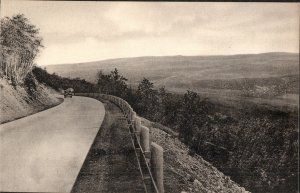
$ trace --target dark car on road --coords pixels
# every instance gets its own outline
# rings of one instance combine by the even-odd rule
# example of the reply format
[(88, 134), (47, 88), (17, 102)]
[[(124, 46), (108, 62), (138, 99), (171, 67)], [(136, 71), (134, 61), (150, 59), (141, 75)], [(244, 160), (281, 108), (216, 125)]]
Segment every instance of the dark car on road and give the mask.
[(71, 99), (74, 94), (74, 89), (73, 88), (69, 88), (65, 90), (64, 91), (64, 98), (70, 97)]

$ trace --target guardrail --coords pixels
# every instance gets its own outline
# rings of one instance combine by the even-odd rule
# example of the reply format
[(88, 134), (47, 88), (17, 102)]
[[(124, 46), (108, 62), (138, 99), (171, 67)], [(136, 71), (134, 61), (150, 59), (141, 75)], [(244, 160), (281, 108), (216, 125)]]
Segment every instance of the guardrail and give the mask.
[(150, 136), (149, 129), (141, 124), (141, 120), (136, 114), (130, 105), (124, 100), (118, 97), (110, 95), (95, 93), (75, 93), (75, 95), (80, 96), (92, 97), (92, 98), (108, 100), (112, 102), (118, 106), (122, 111), (127, 121), (129, 128), (129, 132), (132, 144), (134, 148), (136, 157), (137, 158), (139, 171), (140, 171), (146, 193), (154, 192), (157, 193), (164, 193), (163, 176), (163, 148), (157, 144), (153, 142), (150, 143)]

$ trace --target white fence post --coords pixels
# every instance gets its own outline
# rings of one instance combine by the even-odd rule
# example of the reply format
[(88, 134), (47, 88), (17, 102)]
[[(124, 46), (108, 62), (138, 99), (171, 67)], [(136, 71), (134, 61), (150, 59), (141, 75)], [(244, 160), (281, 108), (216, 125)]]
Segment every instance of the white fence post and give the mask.
[(141, 146), (144, 152), (146, 158), (150, 158), (150, 142), (149, 129), (147, 127), (143, 126), (141, 126), (141, 131), (140, 140)]
[(151, 170), (152, 174), (157, 186), (159, 193), (164, 193), (163, 176), (163, 148), (157, 144), (153, 142), (151, 144), (151, 157), (150, 162)]

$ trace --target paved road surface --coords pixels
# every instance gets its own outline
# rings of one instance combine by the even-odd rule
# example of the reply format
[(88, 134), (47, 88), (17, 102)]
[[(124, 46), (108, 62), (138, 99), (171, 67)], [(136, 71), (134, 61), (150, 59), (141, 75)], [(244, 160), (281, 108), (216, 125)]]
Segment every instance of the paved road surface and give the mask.
[(67, 98), (61, 105), (39, 113), (8, 123), (0, 125), (0, 191), (52, 192), (70, 192), (91, 145), (99, 129), (105, 114), (104, 107), (102, 103), (94, 99), (83, 97), (75, 97), (71, 98)]

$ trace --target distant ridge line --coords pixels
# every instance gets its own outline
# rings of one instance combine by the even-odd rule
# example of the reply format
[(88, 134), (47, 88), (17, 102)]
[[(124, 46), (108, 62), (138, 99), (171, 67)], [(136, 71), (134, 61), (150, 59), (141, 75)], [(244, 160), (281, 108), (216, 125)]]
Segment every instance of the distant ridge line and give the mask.
[(267, 52), (263, 53), (258, 53), (240, 54), (221, 55), (176, 55), (158, 56), (145, 56), (127, 57), (114, 58), (99, 60), (84, 62), (72, 63), (68, 63), (52, 64), (44, 65), (45, 67), (50, 66), (56, 66), (69, 65), (73, 65), (90, 64), (100, 62), (110, 62), (116, 60), (136, 59), (156, 58), (176, 58), (174, 57), (191, 58), (195, 57), (204, 58), (225, 57), (237, 57), (246, 56), (265, 55), (279, 55), (283, 54), (288, 55), (299, 55), (299, 53), (287, 52)]

